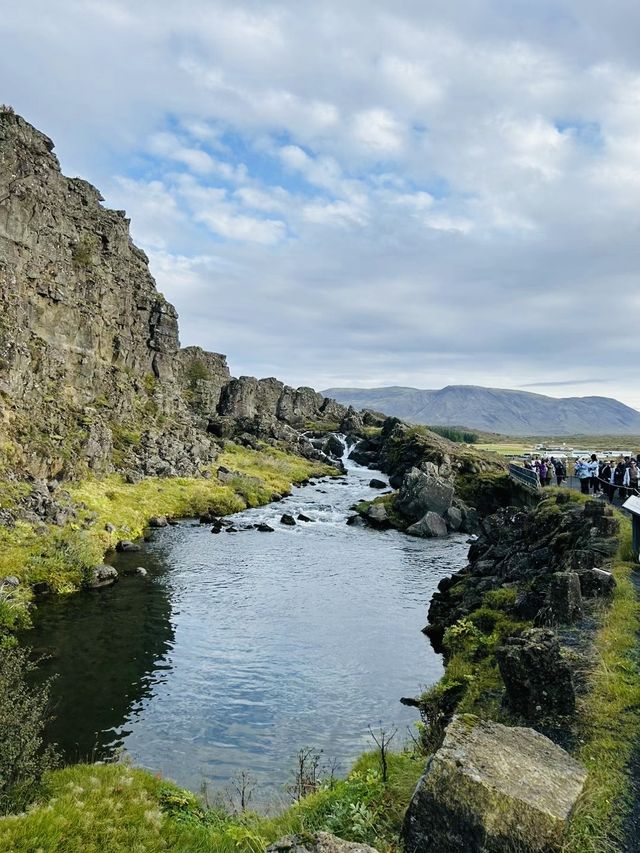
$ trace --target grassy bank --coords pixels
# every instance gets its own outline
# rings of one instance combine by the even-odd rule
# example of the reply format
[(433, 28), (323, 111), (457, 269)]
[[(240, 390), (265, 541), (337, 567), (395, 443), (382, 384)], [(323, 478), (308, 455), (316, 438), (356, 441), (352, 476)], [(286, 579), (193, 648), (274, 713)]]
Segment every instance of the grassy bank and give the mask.
[(381, 781), (378, 756), (372, 752), (361, 757), (347, 779), (329, 782), (276, 817), (270, 818), (247, 812), (234, 814), (221, 808), (205, 809), (195, 796), (147, 772), (124, 765), (77, 765), (46, 774), (42, 799), (25, 813), (0, 818), (0, 849), (24, 853), (38, 850), (47, 853), (64, 850), (88, 853), (171, 850), (192, 853), (261, 853), (269, 843), (291, 833), (307, 834), (319, 830), (330, 831), (346, 839), (374, 844), (381, 852), (394, 850), (404, 811), (424, 763), (407, 753), (390, 754), (387, 783)]
[[(118, 475), (85, 480), (67, 485), (68, 496), (58, 499), (75, 509), (75, 515), (62, 526), (19, 521), (13, 526), (0, 525), (0, 577), (15, 576), (22, 583), (10, 597), (0, 597), (0, 641), (28, 624), (28, 606), (32, 598), (31, 589), (34, 584), (45, 583), (52, 592), (62, 594), (72, 592), (81, 587), (88, 574), (121, 539), (134, 539), (142, 535), (149, 518), (155, 515), (178, 517), (196, 516), (206, 512), (225, 515), (270, 502), (273, 493), (288, 493), (292, 485), (314, 476), (336, 474), (336, 469), (267, 447), (259, 452), (229, 443), (215, 463), (239, 474), (225, 483), (219, 482), (213, 470), (211, 478), (147, 478), (138, 483), (127, 483)], [(9, 510), (29, 493), (28, 483), (5, 483), (0, 486), (0, 506)]]
[(570, 827), (568, 850), (572, 853), (606, 853), (620, 849), (625, 819), (631, 806), (632, 792), (628, 767), (640, 738), (640, 673), (638, 669), (638, 638), (640, 630), (640, 605), (632, 578), (633, 566), (631, 544), (631, 528), (629, 518), (618, 513), (621, 523), (621, 544), (613, 570), (617, 583), (611, 607), (602, 610), (598, 615), (599, 626), (595, 639), (597, 663), (590, 675), (590, 692), (582, 701), (580, 709), (580, 731), (581, 745), (575, 756), (586, 766), (589, 773), (586, 788)]

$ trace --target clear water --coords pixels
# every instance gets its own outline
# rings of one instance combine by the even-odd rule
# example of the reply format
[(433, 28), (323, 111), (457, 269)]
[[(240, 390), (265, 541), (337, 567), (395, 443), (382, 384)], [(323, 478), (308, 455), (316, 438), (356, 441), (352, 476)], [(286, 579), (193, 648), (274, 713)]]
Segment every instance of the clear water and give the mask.
[[(345, 770), (356, 755), (371, 745), (368, 726), (398, 726), (398, 743), (415, 720), (417, 712), (398, 703), (401, 696), (412, 696), (441, 677), (442, 663), (420, 631), (426, 621), (428, 602), (440, 578), (463, 566), (467, 549), (464, 536), (435, 541), (414, 539), (394, 531), (375, 531), (345, 525), (352, 503), (376, 494), (367, 484), (376, 473), (350, 463), (347, 479), (298, 488), (284, 502), (235, 515), (237, 525), (266, 521), (276, 528), (274, 534), (250, 530), (212, 535), (209, 528), (187, 521), (155, 532), (140, 554), (119, 555), (113, 562), (119, 570), (144, 565), (149, 576), (125, 576), (112, 588), (41, 603), (35, 628), (25, 639), (48, 658), (41, 671), (58, 676), (53, 689), (56, 717), (50, 732), (69, 758), (106, 758), (122, 747), (137, 764), (159, 772), (192, 789), (223, 788), (238, 771), (247, 769), (258, 784), (253, 798), (264, 805), (276, 802), (291, 775), (297, 750), (312, 745)], [(306, 514), (316, 521), (290, 528), (278, 522), (283, 512)]]

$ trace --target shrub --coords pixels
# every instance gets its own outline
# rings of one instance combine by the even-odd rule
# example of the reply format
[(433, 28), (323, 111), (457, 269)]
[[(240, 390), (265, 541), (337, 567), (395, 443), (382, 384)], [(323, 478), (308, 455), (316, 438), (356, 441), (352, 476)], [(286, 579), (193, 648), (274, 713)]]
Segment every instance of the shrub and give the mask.
[(37, 687), (29, 687), (29, 676), (36, 666), (29, 659), (28, 650), (15, 647), (4, 650), (0, 658), (0, 744), (0, 814), (22, 809), (34, 799), (40, 788), (43, 773), (56, 765), (56, 755), (53, 748), (44, 746), (44, 730), (49, 714), (49, 682)]

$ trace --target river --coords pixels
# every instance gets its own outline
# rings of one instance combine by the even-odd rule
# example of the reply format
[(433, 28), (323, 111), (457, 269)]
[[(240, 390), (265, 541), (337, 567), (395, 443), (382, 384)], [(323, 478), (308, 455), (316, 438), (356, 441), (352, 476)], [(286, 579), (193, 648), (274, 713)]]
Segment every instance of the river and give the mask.
[[(253, 800), (263, 806), (280, 802), (299, 748), (312, 745), (344, 772), (357, 754), (373, 745), (367, 727), (398, 727), (398, 746), (416, 719), (416, 711), (399, 704), (399, 697), (416, 695), (442, 675), (442, 663), (419, 630), (425, 625), (428, 602), (440, 579), (465, 564), (467, 537), (453, 536), (444, 540), (417, 540), (393, 530), (381, 531), (346, 525), (352, 503), (376, 495), (368, 480), (384, 476), (347, 461), (348, 477), (294, 488), (291, 498), (233, 516), (236, 527), (264, 521), (276, 529), (272, 534), (250, 529), (212, 535), (210, 527), (188, 520), (154, 532), (139, 554), (118, 555), (112, 562), (124, 576), (113, 588), (42, 601), (37, 611), (35, 628), (25, 638), (45, 659), (41, 672), (56, 677), (52, 692), (56, 718), (49, 732), (68, 759), (106, 759), (124, 750), (135, 764), (157, 771), (196, 791), (204, 785), (220, 791), (240, 770), (248, 770), (257, 785)], [(315, 521), (287, 528), (278, 521), (283, 513), (306, 514)], [(123, 573), (133, 565), (147, 568), (147, 578)]]

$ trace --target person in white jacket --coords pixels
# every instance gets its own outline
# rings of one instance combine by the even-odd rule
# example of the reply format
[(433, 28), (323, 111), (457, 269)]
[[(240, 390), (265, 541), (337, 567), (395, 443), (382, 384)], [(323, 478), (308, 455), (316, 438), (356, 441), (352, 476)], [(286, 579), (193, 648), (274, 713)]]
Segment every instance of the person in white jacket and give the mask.
[(580, 480), (581, 492), (584, 494), (589, 494), (589, 487), (591, 479), (591, 473), (587, 461), (581, 458), (579, 458), (575, 464), (575, 474)]

